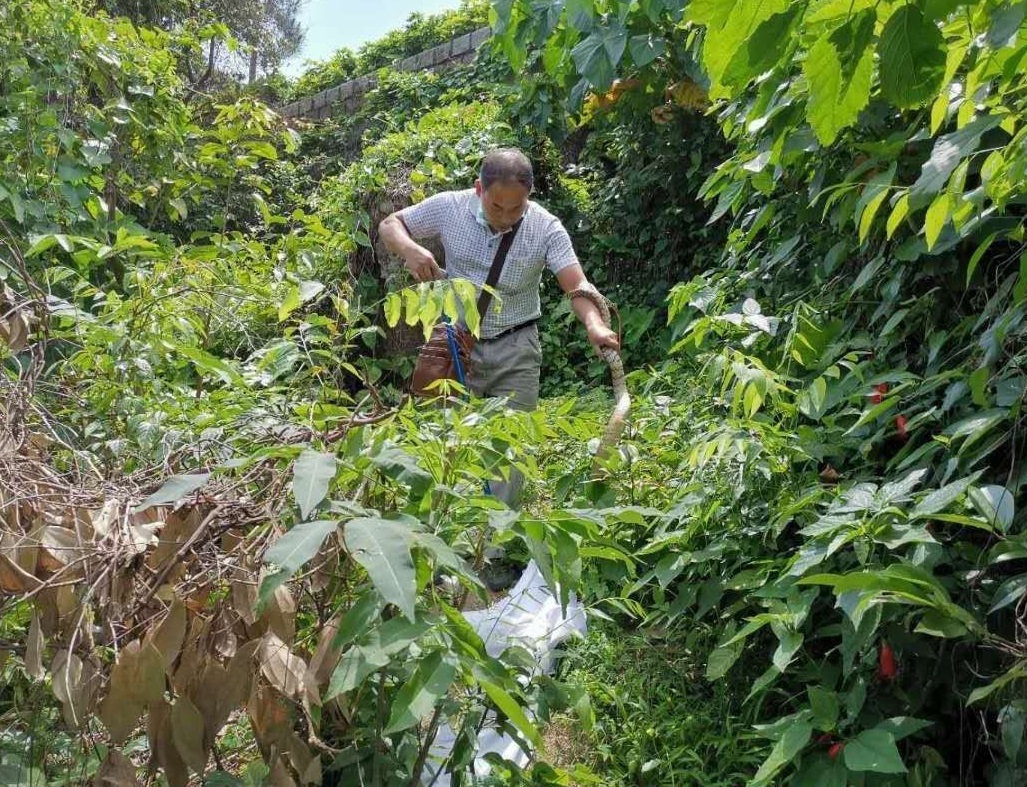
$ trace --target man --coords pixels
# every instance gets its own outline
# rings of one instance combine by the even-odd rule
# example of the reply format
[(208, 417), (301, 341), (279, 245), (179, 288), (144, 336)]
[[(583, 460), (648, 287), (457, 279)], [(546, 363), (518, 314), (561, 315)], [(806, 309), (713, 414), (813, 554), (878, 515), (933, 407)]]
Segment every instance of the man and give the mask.
[[(481, 286), (486, 279), (502, 237), (520, 221), (495, 290), (498, 296), (482, 318), (480, 337), (471, 355), (471, 372), (467, 381), (472, 395), (508, 397), (511, 408), (530, 411), (538, 405), (541, 352), (537, 324), (540, 314), (540, 286), (543, 269), (550, 269), (565, 294), (590, 285), (576, 257), (569, 235), (558, 219), (529, 198), (534, 184), (532, 163), (518, 148), (493, 149), (484, 158), (473, 189), (440, 193), (386, 217), (379, 225), (380, 235), (389, 251), (400, 257), (417, 282), (445, 278), (465, 278)], [(616, 333), (606, 326), (596, 306), (587, 298), (574, 298), (571, 306), (586, 329), (590, 343), (598, 350), (604, 347), (619, 349)], [(509, 505), (516, 503), (522, 481), (517, 473), (508, 484), (493, 483), (493, 493)], [(445, 272), (417, 239), (440, 238), (445, 254)]]

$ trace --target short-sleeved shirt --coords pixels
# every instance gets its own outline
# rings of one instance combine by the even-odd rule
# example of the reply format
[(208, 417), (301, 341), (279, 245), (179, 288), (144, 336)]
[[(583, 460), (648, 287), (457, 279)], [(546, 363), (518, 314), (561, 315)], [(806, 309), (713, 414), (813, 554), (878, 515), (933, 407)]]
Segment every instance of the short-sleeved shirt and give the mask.
[[(520, 226), (512, 244), (496, 287), (501, 303), (494, 299), (482, 321), (481, 336), (485, 339), (540, 316), (540, 288), (542, 272), (546, 268), (555, 273), (578, 262), (569, 235), (559, 220), (537, 203), (529, 201)], [(472, 281), (480, 288), (485, 282), (503, 234), (495, 232), (478, 221), (480, 201), (473, 189), (439, 193), (400, 211), (398, 215), (413, 239), (439, 238), (444, 249), (446, 278), (463, 278)]]

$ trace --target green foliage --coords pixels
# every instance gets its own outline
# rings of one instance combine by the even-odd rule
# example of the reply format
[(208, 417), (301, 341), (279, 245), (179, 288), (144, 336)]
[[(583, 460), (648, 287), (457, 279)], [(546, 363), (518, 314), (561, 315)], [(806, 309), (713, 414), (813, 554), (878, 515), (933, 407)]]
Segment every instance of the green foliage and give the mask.
[(701, 676), (706, 650), (711, 646), (709, 630), (697, 629), (683, 641), (661, 639), (656, 635), (627, 631), (616, 625), (599, 623), (589, 633), (584, 642), (570, 646), (561, 666), (561, 678), (570, 685), (587, 691), (589, 722), (579, 733), (586, 763), (602, 775), (600, 784), (661, 785), (671, 783), (715, 785), (732, 785), (744, 782), (758, 765), (767, 748), (739, 713), (734, 689), (723, 682), (708, 685)]
[[(574, 110), (589, 86), (604, 90), (613, 75), (651, 80), (663, 69), (692, 75), (697, 55), (707, 73), (720, 127), (736, 147), (703, 186), (716, 218), (730, 222), (724, 255), (716, 267), (671, 291), (670, 317), (680, 358), (646, 388), (667, 396), (672, 420), (640, 428), (638, 449), (624, 451), (624, 462), (653, 471), (645, 454), (661, 456), (670, 469), (652, 495), (633, 498), (665, 513), (665, 519), (638, 534), (637, 550), (648, 567), (626, 585), (626, 605), (657, 625), (715, 617), (724, 632), (708, 664), (709, 679), (722, 679), (749, 644), (765, 652), (766, 671), (751, 684), (750, 701), (761, 703), (774, 749), (751, 783), (786, 778), (795, 783), (897, 783), (891, 772), (920, 785), (972, 771), (1003, 784), (1021, 779), (1021, 761), (958, 756), (959, 723), (984, 706), (984, 732), (1012, 717), (1024, 646), (1009, 605), (1022, 602), (1023, 565), (1004, 556), (1021, 552), (1024, 513), (1010, 505), (1023, 487), (1021, 415), (1023, 211), (1010, 197), (1023, 170), (1023, 9), (999, 3), (775, 3), (739, 1), (616, 6), (588, 1), (545, 19), (529, 16), (523, 3), (498, 5), (499, 43), (533, 63), (529, 42), (540, 42), (547, 88)], [(631, 49), (606, 45), (638, 30), (662, 37), (684, 10), (679, 49), (668, 48), (665, 63), (642, 62)], [(707, 388), (698, 400), (681, 393), (701, 379)], [(898, 674), (884, 666), (884, 651), (898, 653)], [(580, 57), (562, 57), (573, 44)]]

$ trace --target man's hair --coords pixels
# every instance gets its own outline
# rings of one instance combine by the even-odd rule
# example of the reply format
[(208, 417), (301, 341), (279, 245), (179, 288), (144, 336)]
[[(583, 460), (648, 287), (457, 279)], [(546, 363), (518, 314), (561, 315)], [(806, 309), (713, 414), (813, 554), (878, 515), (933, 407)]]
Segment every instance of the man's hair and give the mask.
[(530, 192), (533, 187), (534, 180), (532, 163), (522, 151), (516, 148), (500, 148), (488, 152), (483, 159), (480, 171), (479, 178), (484, 189), (488, 189), (497, 183), (504, 184), (517, 183), (525, 187)]

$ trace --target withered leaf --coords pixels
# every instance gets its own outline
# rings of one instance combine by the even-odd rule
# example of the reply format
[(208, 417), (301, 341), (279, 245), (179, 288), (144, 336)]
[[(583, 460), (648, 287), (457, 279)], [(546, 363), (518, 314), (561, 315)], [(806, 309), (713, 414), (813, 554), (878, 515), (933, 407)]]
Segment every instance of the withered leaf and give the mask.
[(181, 696), (176, 699), (172, 708), (170, 719), (173, 740), (179, 754), (188, 767), (201, 776), (206, 766), (208, 752), (204, 740), (204, 717), (187, 696)]
[(273, 747), (283, 747), (292, 731), (290, 710), (272, 689), (255, 682), (247, 707), (252, 729), (264, 755)]
[(250, 693), (255, 674), (254, 657), (261, 645), (262, 640), (254, 639), (241, 646), (227, 665), (227, 676), (218, 696), (217, 709), (218, 730), (226, 722), (231, 712), (245, 703)]
[(187, 767), (175, 745), (171, 728), (171, 718), (172, 708), (166, 700), (162, 699), (151, 707), (148, 731), (151, 749), (157, 762), (164, 770), (169, 787), (187, 787), (189, 779)]
[(83, 670), (83, 663), (77, 655), (66, 650), (61, 650), (57, 652), (51, 667), (53, 692), (62, 705), (62, 709), (65, 720), (71, 729), (79, 729), (85, 717), (82, 674)]
[(116, 681), (112, 678), (108, 692), (101, 702), (98, 711), (101, 720), (110, 733), (111, 740), (114, 745), (119, 745), (124, 742), (137, 726), (140, 717), (144, 710), (144, 704), (130, 692), (125, 678)]
[(171, 605), (169, 612), (158, 628), (152, 631), (152, 644), (162, 657), (165, 666), (170, 674), (171, 667), (181, 651), (187, 627), (187, 615), (185, 607), (176, 595)]
[(270, 630), (285, 642), (290, 643), (295, 639), (296, 603), (289, 589), (284, 585), (280, 585), (269, 600), (261, 620), (267, 621)]
[(42, 658), (44, 642), (39, 612), (37, 608), (33, 613), (28, 635), (25, 657), (25, 668), (30, 677), (36, 680), (41, 680), (44, 674)]
[(269, 631), (265, 634), (260, 647), (259, 655), (261, 671), (271, 685), (287, 697), (299, 698), (303, 695), (305, 686), (305, 677), (308, 671), (306, 663), (298, 656), (273, 632)]
[(138, 783), (135, 766), (125, 755), (115, 749), (110, 749), (106, 757), (100, 766), (92, 783), (92, 787), (137, 787)]
[(332, 618), (322, 627), (318, 645), (310, 663), (310, 670), (318, 685), (326, 685), (335, 669), (341, 656), (341, 649), (334, 647), (333, 642), (339, 629), (341, 617), (341, 613)]
[(281, 757), (278, 757), (272, 766), (266, 782), (271, 787), (297, 787), (296, 783)]

